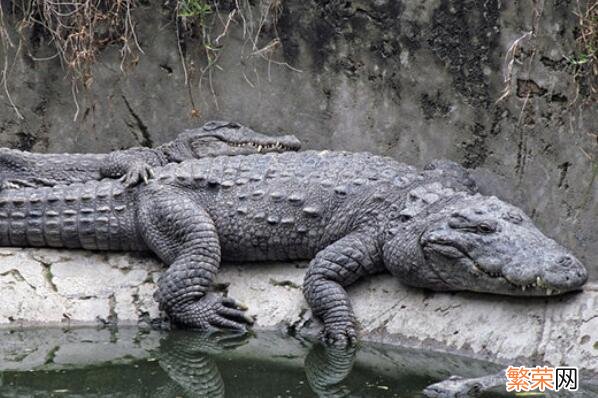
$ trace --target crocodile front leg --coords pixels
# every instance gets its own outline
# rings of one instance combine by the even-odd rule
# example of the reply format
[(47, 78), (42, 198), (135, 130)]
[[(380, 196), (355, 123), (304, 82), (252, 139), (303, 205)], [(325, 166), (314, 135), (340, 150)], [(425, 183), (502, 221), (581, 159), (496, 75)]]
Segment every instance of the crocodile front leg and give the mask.
[(202, 330), (227, 329), (235, 329), (244, 330), (248, 324), (252, 324), (252, 319), (245, 314), (243, 306), (232, 299), (222, 297), (208, 291), (219, 268), (221, 255), (219, 240), (214, 222), (206, 212), (183, 192), (155, 184), (144, 190), (139, 200), (138, 223), (141, 234), (149, 248), (161, 258), (170, 267), (159, 280), (156, 298), (173, 322), (188, 327)]
[(303, 289), (306, 299), (317, 317), (321, 318), (324, 324), (322, 340), (328, 344), (340, 346), (353, 345), (357, 338), (357, 327), (355, 318), (349, 298), (344, 288), (364, 276), (383, 271), (379, 252), (375, 240), (365, 234), (354, 233), (339, 240), (320, 251), (310, 263), (305, 279)]
[(118, 151), (108, 154), (100, 166), (100, 173), (102, 177), (115, 178), (120, 178), (126, 186), (134, 186), (143, 180), (146, 184), (153, 175), (153, 167), (158, 167), (168, 163), (167, 158), (158, 151), (150, 148), (133, 148), (126, 150)]

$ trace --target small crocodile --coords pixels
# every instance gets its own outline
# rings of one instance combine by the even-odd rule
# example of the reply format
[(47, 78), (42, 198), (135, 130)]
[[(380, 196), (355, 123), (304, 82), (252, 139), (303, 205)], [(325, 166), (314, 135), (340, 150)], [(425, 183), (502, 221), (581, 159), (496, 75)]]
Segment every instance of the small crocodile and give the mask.
[(127, 186), (134, 185), (143, 180), (147, 181), (153, 174), (152, 168), (174, 162), (178, 163), (188, 159), (228, 155), (242, 155), (273, 152), (296, 151), (300, 149), (300, 141), (292, 135), (272, 136), (260, 133), (238, 123), (222, 121), (209, 121), (200, 128), (184, 130), (175, 140), (155, 148), (138, 147), (116, 151), (106, 154), (40, 154), (5, 148), (0, 148), (0, 189), (42, 186), (50, 186), (110, 178), (122, 178)]
[(449, 162), (437, 162), (421, 171), (388, 158), (362, 153), (304, 151), (242, 156), (223, 156), (168, 164), (156, 170), (156, 176), (147, 183), (129, 187), (116, 180), (89, 181), (83, 184), (1, 191), (0, 196), (0, 246), (81, 248), (95, 250), (150, 250), (169, 266), (158, 282), (156, 298), (175, 324), (205, 330), (224, 328), (243, 329), (253, 322), (238, 302), (210, 291), (221, 260), (256, 261), (311, 259), (302, 290), (316, 317), (324, 321), (323, 340), (330, 344), (344, 346), (356, 342), (358, 326), (345, 288), (365, 276), (387, 271), (405, 284), (440, 291), (470, 291), (521, 296), (548, 296), (580, 289), (587, 279), (587, 270), (569, 251), (541, 233), (521, 210), (496, 198), (477, 194), (465, 169)]

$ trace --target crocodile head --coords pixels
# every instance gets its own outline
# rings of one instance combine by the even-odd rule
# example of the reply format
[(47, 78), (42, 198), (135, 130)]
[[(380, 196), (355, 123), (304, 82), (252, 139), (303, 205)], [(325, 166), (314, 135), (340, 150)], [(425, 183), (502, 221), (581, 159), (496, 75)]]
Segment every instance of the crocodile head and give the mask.
[(162, 147), (171, 161), (179, 162), (187, 159), (231, 155), (245, 155), (259, 153), (295, 151), (299, 150), (301, 146), (300, 141), (292, 135), (276, 136), (271, 136), (256, 132), (249, 128), (240, 124), (232, 122), (210, 121), (199, 128), (186, 130), (179, 135), (174, 141)]
[(587, 272), (583, 265), (567, 250), (551, 239), (545, 236), (521, 210), (496, 198), (477, 194), (460, 196), (417, 220), (407, 221), (419, 226), (411, 227), (411, 234), (417, 231), (408, 251), (400, 247), (406, 243), (400, 241), (398, 236), (393, 237), (384, 246), (385, 263), (391, 272), (409, 284), (439, 290), (463, 290), (519, 296), (547, 296), (580, 289), (587, 279)]

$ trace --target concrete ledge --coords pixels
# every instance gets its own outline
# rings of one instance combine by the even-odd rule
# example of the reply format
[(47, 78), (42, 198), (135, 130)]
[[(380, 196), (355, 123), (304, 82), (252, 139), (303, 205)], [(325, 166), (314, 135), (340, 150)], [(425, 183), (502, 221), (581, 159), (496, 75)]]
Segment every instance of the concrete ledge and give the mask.
[[(569, 365), (584, 368), (588, 373), (598, 374), (598, 284), (588, 285), (582, 293), (547, 299), (523, 299), (467, 293), (434, 293), (406, 287), (387, 275), (380, 275), (366, 280), (349, 289), (357, 316), (361, 323), (363, 339), (470, 355), (477, 358), (509, 363), (519, 360), (532, 364)], [(4, 249), (0, 250), (0, 326), (6, 328), (37, 324), (52, 325), (115, 323), (122, 325), (142, 323), (161, 316), (152, 296), (156, 281), (162, 271), (160, 264), (152, 258), (118, 253), (98, 253), (37, 249)], [(309, 334), (318, 330), (319, 325), (313, 321), (301, 291), (305, 263), (291, 264), (225, 265), (218, 277), (218, 287), (249, 306), (249, 312), (257, 317), (256, 329), (290, 328)]]

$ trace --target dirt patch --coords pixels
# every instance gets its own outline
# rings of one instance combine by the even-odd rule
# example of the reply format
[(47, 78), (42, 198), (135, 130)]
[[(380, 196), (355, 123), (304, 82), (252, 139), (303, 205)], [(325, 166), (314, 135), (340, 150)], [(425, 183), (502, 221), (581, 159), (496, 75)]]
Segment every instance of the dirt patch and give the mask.
[(488, 107), (492, 103), (487, 76), (484, 73), (484, 68), (491, 70), (497, 70), (501, 67), (494, 62), (498, 58), (493, 56), (493, 52), (498, 48), (498, 40), (500, 33), (498, 20), (500, 13), (500, 6), (497, 0), (484, 1), (483, 6), (475, 1), (457, 1), (453, 2), (445, 1), (435, 10), (431, 19), (432, 25), (427, 29), (426, 36), (430, 48), (449, 70), (453, 77), (453, 82), (458, 92), (464, 96), (466, 100), (474, 105)]

